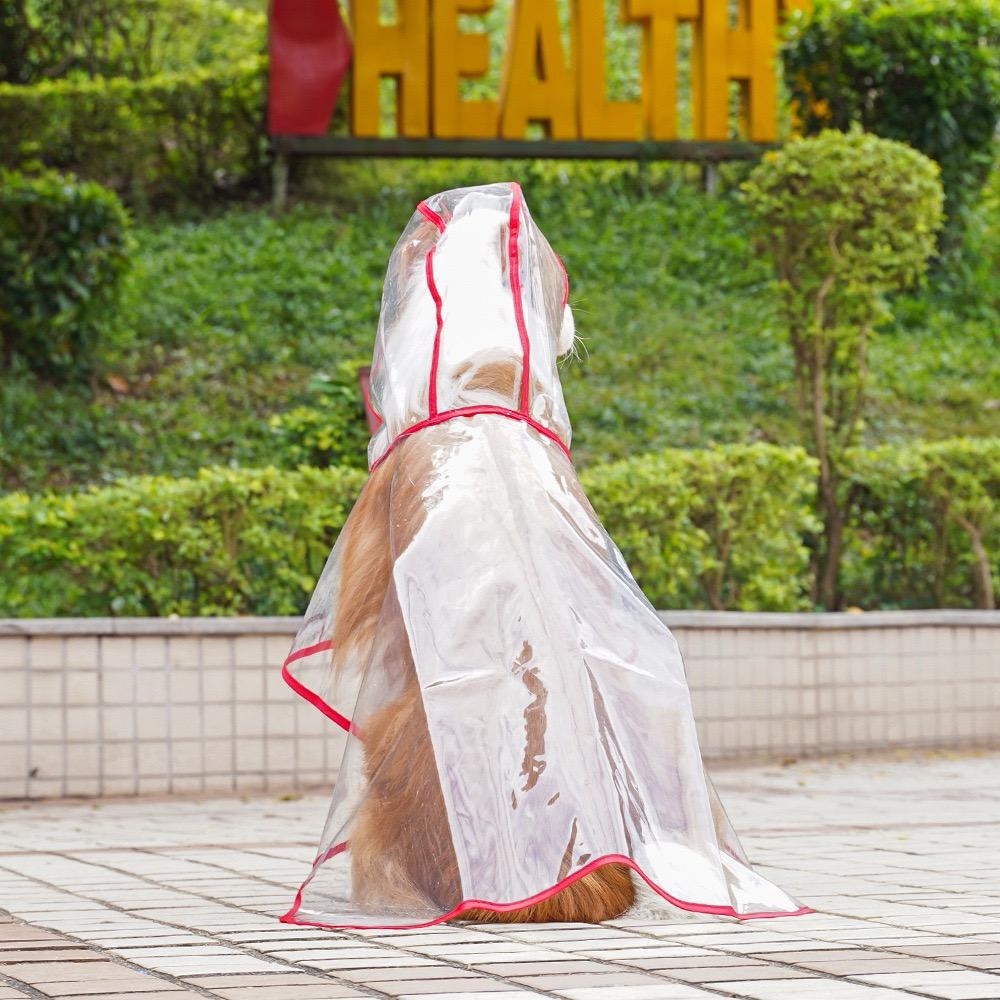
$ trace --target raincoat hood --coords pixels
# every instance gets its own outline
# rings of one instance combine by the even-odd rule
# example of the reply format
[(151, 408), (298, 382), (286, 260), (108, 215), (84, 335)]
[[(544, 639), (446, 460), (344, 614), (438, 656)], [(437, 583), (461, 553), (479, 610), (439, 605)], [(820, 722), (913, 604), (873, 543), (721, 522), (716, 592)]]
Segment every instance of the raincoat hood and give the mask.
[[(568, 450), (571, 432), (556, 365), (557, 357), (572, 348), (574, 323), (567, 303), (568, 281), (564, 267), (532, 219), (517, 183), (446, 191), (421, 202), (393, 250), (387, 269), (371, 373), (371, 404), (383, 422), (369, 446), (369, 464), (375, 468), (400, 435), (474, 405), (504, 408), (556, 437)], [(513, 377), (501, 385), (484, 387), (476, 377), (485, 367), (508, 365)]]

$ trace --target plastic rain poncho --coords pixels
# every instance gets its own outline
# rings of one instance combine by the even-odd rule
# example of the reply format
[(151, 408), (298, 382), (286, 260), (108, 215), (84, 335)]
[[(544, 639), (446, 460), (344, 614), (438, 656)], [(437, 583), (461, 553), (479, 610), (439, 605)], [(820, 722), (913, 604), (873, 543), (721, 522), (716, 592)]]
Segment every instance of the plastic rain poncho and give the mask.
[[(499, 911), (543, 899), (608, 860), (628, 864), (663, 908), (745, 918), (809, 912), (751, 868), (703, 770), (682, 659), (676, 641), (637, 585), (584, 495), (569, 457), (570, 426), (555, 362), (574, 340), (565, 270), (529, 214), (518, 184), (497, 184), (444, 192), (421, 203), (396, 245), (388, 265), (371, 375), (371, 405), (382, 421), (369, 446), (371, 477), (332, 551), (282, 673), (291, 686), (349, 734), (318, 856), (284, 921), (334, 927), (418, 927), (450, 918), (470, 904)], [(371, 855), (387, 810), (406, 811), (396, 833)]]

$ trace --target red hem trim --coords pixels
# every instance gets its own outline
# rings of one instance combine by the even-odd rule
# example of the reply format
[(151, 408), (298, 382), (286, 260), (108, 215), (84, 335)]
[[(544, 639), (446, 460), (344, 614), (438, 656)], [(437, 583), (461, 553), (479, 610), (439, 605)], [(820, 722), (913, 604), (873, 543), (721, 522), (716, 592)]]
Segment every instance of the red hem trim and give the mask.
[(517, 327), (522, 350), (522, 366), (519, 408), (522, 413), (527, 414), (530, 382), (530, 343), (523, 314), (522, 291), (520, 280), (518, 243), (523, 196), (519, 183), (515, 181), (511, 183), (512, 197), (509, 218), (508, 251), (508, 264), (515, 320)]
[(417, 211), (436, 226), (442, 234), (445, 230), (445, 223), (439, 214), (429, 207), (424, 201), (420, 201), (417, 206)]
[(561, 257), (557, 253), (555, 255), (561, 269), (563, 277), (563, 286), (562, 309), (564, 310), (568, 303), (569, 293), (569, 282), (568, 273)]
[(370, 392), (370, 382), (366, 381), (362, 387), (364, 404), (376, 419), (379, 426), (383, 424), (384, 420), (374, 407), (371, 401)]
[[(472, 908), (484, 909), (496, 912), (507, 912), (544, 901), (598, 867), (610, 863), (625, 864), (638, 874), (649, 887), (674, 906), (689, 911), (731, 917), (740, 920), (763, 919), (786, 916), (797, 916), (816, 912), (806, 905), (790, 911), (764, 911), (740, 914), (732, 906), (687, 902), (673, 896), (650, 879), (633, 859), (621, 854), (609, 854), (598, 858), (544, 890), (522, 900), (506, 903), (473, 899), (464, 900), (444, 915), (423, 922), (387, 925), (332, 924), (296, 919), (301, 906), (303, 890), (311, 879), (320, 861), (315, 862), (312, 870), (299, 888), (290, 910), (278, 919), (284, 923), (333, 929), (416, 929), (435, 925), (453, 919), (463, 911)], [(323, 857), (324, 861), (347, 848), (346, 841), (329, 849)]]
[(525, 413), (496, 405), (483, 404), (443, 411), (416, 423), (405, 429), (395, 436), (381, 456), (369, 466), (370, 474), (375, 471), (401, 439), (424, 428), (436, 425), (458, 417), (473, 416), (482, 413), (499, 415), (524, 422), (543, 435), (558, 444), (568, 459), (572, 461), (569, 448), (555, 432), (541, 424)]
[(298, 649), (290, 654), (282, 664), (281, 675), (286, 684), (297, 694), (311, 704), (345, 731), (361, 738), (360, 733), (350, 719), (340, 713), (329, 705), (317, 694), (300, 682), (289, 670), (289, 665), (297, 660), (332, 647), (332, 640), (326, 640)]

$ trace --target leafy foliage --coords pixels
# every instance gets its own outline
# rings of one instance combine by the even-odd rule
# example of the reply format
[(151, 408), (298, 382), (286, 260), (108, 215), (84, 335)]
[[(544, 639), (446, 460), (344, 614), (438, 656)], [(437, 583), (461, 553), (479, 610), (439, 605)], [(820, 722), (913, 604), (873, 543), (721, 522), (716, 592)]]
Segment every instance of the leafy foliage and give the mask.
[[(358, 468), (298, 469), (202, 469), (195, 478), (137, 477), (75, 493), (9, 494), (0, 499), (0, 616), (217, 614), (280, 614), (300, 612), (366, 475)], [(582, 484), (648, 597), (656, 606), (756, 610), (795, 610), (810, 606), (807, 538), (815, 529), (815, 462), (802, 449), (753, 444), (697, 450), (673, 449), (582, 470)], [(871, 609), (886, 606), (968, 606), (982, 603), (983, 565), (991, 572), (995, 588), (1000, 567), (983, 562), (983, 551), (997, 553), (1000, 540), (1000, 439), (957, 439), (933, 443), (854, 450), (844, 480), (852, 494), (846, 538), (845, 590), (852, 604)]]
[(6, 3), (3, 16), (8, 27), (0, 61), (0, 81), (16, 84), (31, 84), (53, 79), (85, 79), (123, 77), (136, 81), (161, 72), (186, 70), (195, 65), (249, 57), (261, 49), (263, 17), (217, 0), (22, 0)]
[(790, 18), (787, 37), (781, 51), (787, 86), (796, 104), (801, 123), (810, 134), (832, 127), (844, 131), (856, 124), (878, 135), (906, 142), (940, 163), (951, 215), (974, 198), (993, 162), (995, 134), (1000, 116), (1000, 8), (995, 0), (815, 0), (811, 11), (799, 11)]
[(814, 138), (795, 140), (779, 151), (767, 154), (742, 187), (754, 220), (759, 245), (774, 262), (786, 328), (793, 355), (796, 402), (803, 442), (819, 462), (819, 509), (824, 528), (817, 560), (817, 592), (824, 606), (833, 609), (839, 604), (838, 578), (843, 522), (838, 490), (844, 452), (856, 443), (864, 413), (868, 376), (868, 344), (880, 326), (891, 317), (886, 295), (894, 290), (915, 284), (922, 276), (942, 220), (942, 196), (937, 165), (906, 145), (855, 130), (848, 134), (826, 129)]
[(53, 173), (31, 178), (0, 170), (0, 346), (5, 367), (19, 361), (47, 380), (88, 373), (92, 368), (101, 332), (109, 326), (128, 261), (128, 218), (116, 195), (93, 182), (78, 183)]
[(364, 473), (348, 469), (281, 471), (273, 469), (241, 470), (203, 469), (196, 478), (138, 477), (75, 494), (32, 497), (17, 492), (0, 499), (0, 565), (17, 567), (17, 573), (4, 572), (0, 584), (0, 605), (8, 615), (162, 615), (277, 614), (298, 613), (364, 479)]
[[(110, 185), (138, 206), (204, 199), (221, 189), (261, 174), (265, 153), (261, 125), (265, 60), (262, 17), (214, 0), (126, 0), (34, 0), (25, 13), (34, 47), (11, 82), (0, 82), (0, 166), (23, 167), (38, 164), (75, 173)], [(61, 17), (43, 13), (50, 8), (67, 8)]]
[(361, 397), (359, 393), (358, 371), (364, 360), (338, 363), (333, 376), (320, 372), (311, 379), (309, 387), (319, 398), (319, 405), (301, 405), (271, 416), (269, 423), (281, 464), (287, 467), (336, 465), (367, 468), (367, 445), (369, 436)]
[[(97, 393), (0, 376), (0, 480), (5, 488), (65, 487), (141, 473), (192, 475), (201, 465), (295, 466), (301, 454), (291, 438), (270, 428), (271, 418), (300, 406), (364, 436), (357, 393), (346, 410), (322, 392), (319, 375), (335, 384), (340, 362), (370, 357), (386, 257), (416, 201), (431, 191), (506, 177), (521, 178), (533, 213), (567, 263), (580, 341), (578, 358), (566, 359), (560, 371), (574, 427), (574, 454), (581, 467), (668, 447), (703, 447), (713, 442), (797, 440), (792, 373), (778, 292), (767, 258), (751, 250), (747, 209), (729, 191), (713, 199), (693, 190), (683, 168), (674, 165), (514, 163), (313, 163), (305, 177), (312, 199), (281, 215), (246, 207), (196, 221), (161, 219), (137, 224), (135, 262), (125, 281), (119, 319), (103, 342)], [(981, 361), (997, 348), (1000, 202), (986, 202), (968, 235), (967, 270), (933, 274), (931, 284), (895, 299), (895, 317), (871, 347), (872, 399), (863, 432), (865, 442), (993, 432), (997, 417), (989, 402), (1000, 398), (1000, 370)]]
[(585, 470), (581, 478), (585, 489), (650, 601), (658, 607), (707, 607), (713, 609), (765, 610), (796, 610), (805, 606), (808, 553), (802, 537), (816, 526), (812, 512), (816, 463), (801, 449), (759, 444), (719, 446), (709, 449), (671, 449)]
[(923, 442), (858, 451), (850, 455), (846, 488), (850, 519), (844, 570), (844, 588), (849, 602), (870, 606), (873, 599), (888, 607), (967, 606), (994, 608), (1000, 577), (1000, 438)]

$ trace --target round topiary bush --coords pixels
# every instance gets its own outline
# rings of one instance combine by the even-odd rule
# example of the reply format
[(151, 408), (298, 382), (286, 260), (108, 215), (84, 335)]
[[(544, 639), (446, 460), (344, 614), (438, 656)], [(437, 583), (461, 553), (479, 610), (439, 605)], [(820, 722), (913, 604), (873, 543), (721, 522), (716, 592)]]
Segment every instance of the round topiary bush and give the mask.
[(31, 178), (0, 170), (0, 360), (5, 368), (19, 362), (51, 381), (87, 374), (91, 369), (98, 340), (116, 304), (121, 278), (128, 264), (128, 217), (115, 194), (94, 182), (77, 182), (53, 173)]
[(811, 11), (798, 10), (789, 19), (781, 56), (786, 80), (801, 125), (810, 135), (828, 127), (845, 131), (854, 123), (878, 135), (904, 141), (934, 159), (941, 167), (950, 217), (975, 196), (995, 156), (994, 141), (1000, 116), (1000, 4), (995, 0), (816, 0)]
[(854, 130), (849, 134), (827, 129), (814, 138), (799, 139), (764, 157), (742, 188), (755, 223), (757, 244), (773, 261), (794, 363), (795, 401), (804, 444), (819, 462), (818, 512), (824, 528), (816, 543), (814, 596), (828, 609), (840, 605), (839, 573), (845, 516), (842, 491), (844, 454), (855, 444), (863, 419), (867, 385), (867, 347), (877, 328), (891, 316), (887, 297), (892, 291), (916, 283), (924, 273), (942, 222), (943, 195), (937, 163), (907, 145)]
[(0, 166), (13, 168), (40, 164), (108, 184), (135, 204), (205, 198), (223, 188), (262, 176), (265, 151), (262, 124), (265, 70), (263, 15), (240, 10), (220, 0), (27, 0), (0, 15), (0, 88)]

